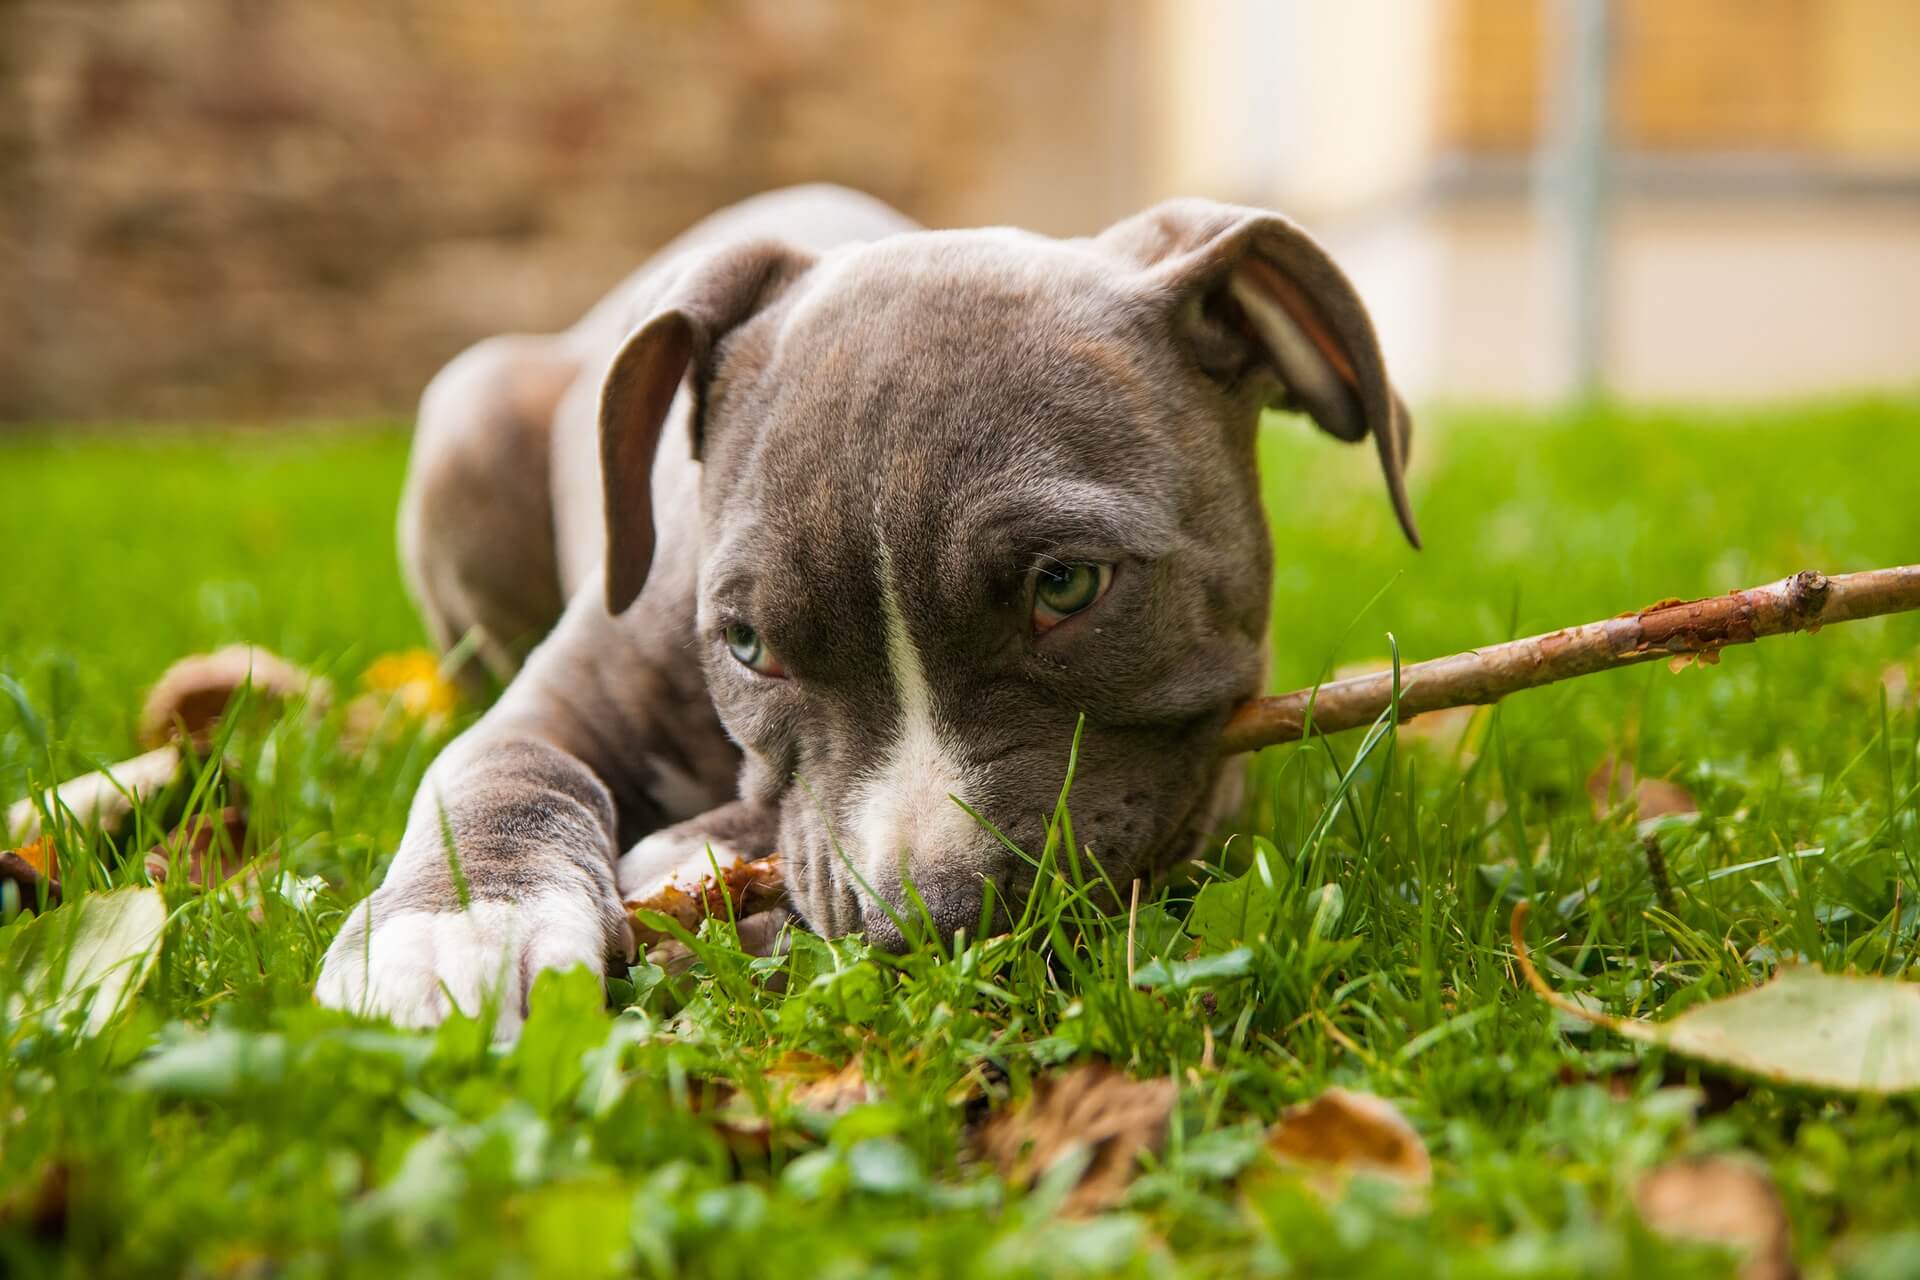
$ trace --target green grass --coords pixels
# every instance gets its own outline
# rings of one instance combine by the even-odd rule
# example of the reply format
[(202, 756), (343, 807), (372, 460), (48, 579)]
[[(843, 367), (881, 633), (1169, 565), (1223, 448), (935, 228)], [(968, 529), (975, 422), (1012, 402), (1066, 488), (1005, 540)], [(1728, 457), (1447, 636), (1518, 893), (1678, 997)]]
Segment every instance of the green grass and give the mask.
[[(1728, 1256), (1658, 1244), (1636, 1222), (1629, 1193), (1638, 1172), (1673, 1154), (1744, 1150), (1772, 1169), (1809, 1275), (1920, 1275), (1920, 1127), (1912, 1100), (1841, 1102), (1760, 1086), (1741, 1095), (1689, 1067), (1560, 1020), (1515, 986), (1505, 926), (1514, 900), (1535, 900), (1532, 938), (1552, 981), (1622, 1014), (1660, 1018), (1759, 981), (1782, 956), (1868, 972), (1911, 973), (1920, 950), (1920, 730), (1912, 703), (1884, 705), (1880, 673), (1920, 655), (1920, 618), (1905, 616), (1729, 651), (1718, 669), (1639, 668), (1516, 697), (1453, 753), (1408, 739), (1359, 755), (1359, 734), (1260, 758), (1243, 829), (1216, 858), (1256, 925), (1217, 975), (1142, 990), (1126, 980), (1126, 920), (1099, 920), (1056, 884), (1029, 936), (880, 958), (853, 941), (798, 946), (788, 962), (747, 962), (712, 925), (699, 968), (676, 984), (641, 968), (608, 1007), (578, 983), (547, 981), (519, 1049), (503, 1054), (463, 1019), (436, 1035), (399, 1034), (314, 1009), (308, 990), (339, 915), (377, 880), (436, 736), (344, 750), (339, 715), (248, 726), (229, 746), (260, 832), (287, 872), (328, 881), (306, 906), (166, 889), (172, 915), (157, 968), (135, 1008), (97, 1039), (0, 1013), (0, 1268), (9, 1274), (1002, 1275), (1093, 1273), (1523, 1276), (1733, 1274)], [(1598, 413), (1575, 420), (1459, 413), (1421, 439), (1416, 496), (1430, 550), (1401, 550), (1366, 456), (1276, 423), (1265, 453), (1277, 546), (1274, 685), (1307, 684), (1333, 663), (1387, 656), (1390, 631), (1407, 660), (1813, 567), (1838, 570), (1920, 560), (1920, 403), (1896, 400), (1724, 416)], [(421, 642), (393, 565), (390, 533), (405, 441), (368, 436), (0, 441), (0, 797), (130, 753), (140, 691), (177, 655), (253, 639), (351, 684), (371, 656)], [(1007, 1189), (967, 1156), (972, 1109), (948, 1099), (985, 1062), (1006, 1071), (1015, 1094), (1058, 1062), (1090, 1054), (1181, 1086), (1171, 1138), (1116, 1213), (1069, 1223), (1051, 1213), (1063, 1188)], [(1366, 1188), (1330, 1208), (1286, 1178), (1252, 1177), (1262, 1124), (1333, 1082), (1394, 1098), (1431, 1147), (1437, 1176), (1427, 1207), (1408, 1214)], [(766, 1069), (798, 1050), (840, 1064), (858, 1054), (880, 1100), (829, 1119), (777, 1108), (770, 1152), (732, 1146), (712, 1107), (721, 1081), (758, 1095)], [(1608, 750), (1691, 789), (1702, 815), (1659, 832), (1673, 891), (1660, 905), (1632, 822), (1591, 816), (1583, 780)], [(1185, 955), (1192, 884), (1142, 909), (1137, 960)], [(61, 849), (68, 884), (141, 882), (140, 859), (72, 838)], [(32, 1211), (66, 1176), (64, 1217)]]

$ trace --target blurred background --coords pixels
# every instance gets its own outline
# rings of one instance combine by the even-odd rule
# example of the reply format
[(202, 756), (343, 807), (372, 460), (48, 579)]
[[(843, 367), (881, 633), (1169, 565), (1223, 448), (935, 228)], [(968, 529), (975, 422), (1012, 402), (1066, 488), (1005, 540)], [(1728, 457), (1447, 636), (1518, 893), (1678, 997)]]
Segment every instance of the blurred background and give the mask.
[(880, 0), (356, 0), (5, 0), (0, 18), (0, 423), (124, 420), (248, 422), (406, 414), (434, 369), (479, 336), (567, 325), (658, 244), (707, 211), (765, 187), (824, 178), (867, 189), (935, 226), (1007, 222), (1061, 234), (1089, 232), (1167, 194), (1199, 194), (1281, 209), (1324, 237), (1374, 308), (1398, 381), (1416, 399), (1526, 403), (1601, 391), (1636, 400), (1729, 401), (1920, 385), (1920, 2), (1895, 0), (996, 0), (921, 6)]

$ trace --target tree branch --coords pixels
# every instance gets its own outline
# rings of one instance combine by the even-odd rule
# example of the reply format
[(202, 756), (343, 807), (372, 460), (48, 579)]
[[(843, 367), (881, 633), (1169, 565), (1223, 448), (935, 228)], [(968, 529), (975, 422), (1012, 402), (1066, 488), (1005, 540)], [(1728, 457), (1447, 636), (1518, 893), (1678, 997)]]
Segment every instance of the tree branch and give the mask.
[[(1812, 632), (1827, 624), (1920, 609), (1920, 564), (1829, 577), (1809, 570), (1767, 585), (1693, 601), (1666, 600), (1638, 612), (1402, 667), (1399, 718), (1447, 708), (1491, 703), (1511, 693), (1574, 677), (1655, 660), (1694, 655), (1701, 661), (1714, 663), (1721, 648), (1797, 631)], [(1393, 673), (1388, 670), (1245, 703), (1236, 711), (1223, 732), (1221, 752), (1231, 754), (1300, 740), (1310, 732), (1331, 733), (1370, 724), (1386, 711), (1392, 699)]]

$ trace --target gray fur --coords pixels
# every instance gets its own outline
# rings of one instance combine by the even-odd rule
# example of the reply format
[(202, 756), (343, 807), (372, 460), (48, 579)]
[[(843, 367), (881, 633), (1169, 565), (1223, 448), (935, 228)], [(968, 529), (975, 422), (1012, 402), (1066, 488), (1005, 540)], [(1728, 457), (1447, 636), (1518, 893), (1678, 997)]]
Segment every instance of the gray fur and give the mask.
[[(983, 893), (1017, 908), (1032, 873), (945, 798), (947, 781), (1015, 843), (1037, 853), (1078, 720), (1086, 721), (1072, 806), (1077, 836), (1121, 887), (1195, 851), (1236, 796), (1237, 774), (1218, 763), (1212, 745), (1232, 706), (1263, 687), (1271, 559), (1255, 464), (1256, 417), (1267, 404), (1296, 404), (1341, 439), (1373, 438), (1410, 539), (1401, 475), (1409, 431), (1360, 300), (1306, 235), (1273, 215), (1190, 200), (1161, 206), (1092, 239), (1059, 241), (1011, 230), (923, 232), (867, 198), (825, 187), (762, 196), (695, 228), (565, 335), (494, 340), (454, 362), (427, 392), (402, 518), (404, 557), (434, 637), (444, 646), (479, 626), (486, 663), (513, 682), (498, 704), (433, 766), (389, 877), (330, 950), (321, 998), (377, 1007), (407, 956), (340, 978), (385, 915), (458, 909), (438, 826), (443, 806), (475, 898), (511, 901), (534, 891), (575, 895), (607, 921), (605, 954), (622, 950), (614, 864), (637, 839), (675, 822), (746, 854), (782, 851), (798, 916), (826, 934), (858, 930), (895, 947), (909, 877), (943, 932), (982, 922)], [(1116, 565), (1106, 597), (1043, 635), (1030, 623), (1034, 564), (1046, 558)], [(720, 631), (731, 621), (754, 625), (787, 668), (784, 680), (749, 673), (729, 655)]]

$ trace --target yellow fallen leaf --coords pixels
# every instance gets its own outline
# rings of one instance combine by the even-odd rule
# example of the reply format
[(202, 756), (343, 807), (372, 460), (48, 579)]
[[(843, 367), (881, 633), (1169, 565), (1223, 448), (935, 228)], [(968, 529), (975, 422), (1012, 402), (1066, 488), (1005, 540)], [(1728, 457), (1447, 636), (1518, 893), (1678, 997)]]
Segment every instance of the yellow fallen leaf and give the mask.
[(36, 875), (43, 877), (48, 875), (54, 852), (52, 840), (44, 836), (11, 851), (12, 853), (33, 870)]
[(363, 691), (347, 705), (344, 740), (356, 750), (411, 723), (434, 732), (447, 726), (459, 705), (459, 690), (442, 675), (438, 659), (426, 650), (416, 649), (378, 657), (363, 671), (360, 681)]
[(372, 662), (360, 678), (367, 692), (388, 697), (413, 719), (424, 721), (442, 721), (452, 716), (459, 703), (458, 690), (441, 673), (439, 659), (427, 650), (415, 649), (381, 656)]

